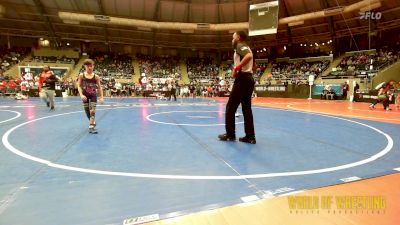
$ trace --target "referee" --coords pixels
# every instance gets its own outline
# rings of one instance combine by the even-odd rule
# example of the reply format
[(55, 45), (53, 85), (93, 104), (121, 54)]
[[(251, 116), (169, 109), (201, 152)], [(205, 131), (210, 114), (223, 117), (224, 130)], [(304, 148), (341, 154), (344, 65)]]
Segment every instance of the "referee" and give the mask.
[(244, 119), (245, 132), (246, 136), (239, 138), (239, 141), (254, 144), (256, 144), (252, 110), (251, 107), (251, 99), (255, 83), (252, 75), (253, 59), (253, 55), (251, 49), (245, 42), (247, 37), (246, 33), (242, 31), (238, 31), (233, 34), (232, 44), (234, 49), (234, 68), (232, 71), (232, 75), (235, 79), (233, 86), (226, 108), (225, 127), (227, 133), (217, 136), (222, 141), (236, 141), (235, 124), (235, 114), (239, 104), (242, 104), (242, 111)]

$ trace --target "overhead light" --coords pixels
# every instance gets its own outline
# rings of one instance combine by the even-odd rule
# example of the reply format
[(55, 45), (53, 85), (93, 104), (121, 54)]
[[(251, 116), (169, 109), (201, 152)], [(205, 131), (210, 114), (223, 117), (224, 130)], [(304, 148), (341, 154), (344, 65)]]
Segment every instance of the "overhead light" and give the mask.
[(50, 45), (50, 44), (49, 40), (48, 40), (41, 38), (40, 42), (39, 40), (39, 45), (43, 47), (49, 47)]
[(264, 51), (266, 51), (266, 48), (263, 48)]
[(322, 43), (322, 45), (325, 45), (325, 43)]
[(68, 42), (65, 44), (68, 46), (71, 44)]
[(287, 49), (285, 45), (284, 48), (285, 51)]
[(300, 44), (300, 46), (303, 46), (303, 44)]

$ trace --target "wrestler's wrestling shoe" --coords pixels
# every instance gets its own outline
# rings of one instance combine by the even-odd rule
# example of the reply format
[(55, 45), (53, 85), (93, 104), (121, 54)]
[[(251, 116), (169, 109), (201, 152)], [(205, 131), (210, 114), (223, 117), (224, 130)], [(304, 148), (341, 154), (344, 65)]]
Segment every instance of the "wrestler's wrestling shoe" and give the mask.
[(93, 134), (97, 134), (98, 132), (96, 128), (94, 127), (96, 126), (90, 126), (89, 129), (89, 133)]

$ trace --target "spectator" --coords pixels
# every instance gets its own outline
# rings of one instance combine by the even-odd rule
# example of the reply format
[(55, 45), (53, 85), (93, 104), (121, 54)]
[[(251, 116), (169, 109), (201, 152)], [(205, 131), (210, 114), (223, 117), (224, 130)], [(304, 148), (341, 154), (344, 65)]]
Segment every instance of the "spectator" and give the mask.
[(349, 89), (349, 84), (348, 86), (347, 82), (344, 82), (343, 86), (342, 84), (342, 99), (345, 100), (347, 99), (347, 93)]

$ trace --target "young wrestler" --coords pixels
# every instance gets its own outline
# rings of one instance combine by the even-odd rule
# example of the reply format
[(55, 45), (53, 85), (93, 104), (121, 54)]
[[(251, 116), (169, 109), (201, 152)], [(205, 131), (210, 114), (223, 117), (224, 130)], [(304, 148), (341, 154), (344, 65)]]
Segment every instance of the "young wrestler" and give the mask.
[(95, 117), (97, 101), (97, 90), (99, 90), (100, 96), (100, 103), (104, 102), (102, 86), (101, 85), (99, 76), (93, 73), (94, 64), (94, 60), (88, 59), (84, 61), (85, 72), (79, 75), (78, 82), (78, 89), (81, 99), (82, 99), (85, 112), (89, 120), (89, 132), (94, 134), (98, 132), (95, 127), (96, 125)]

